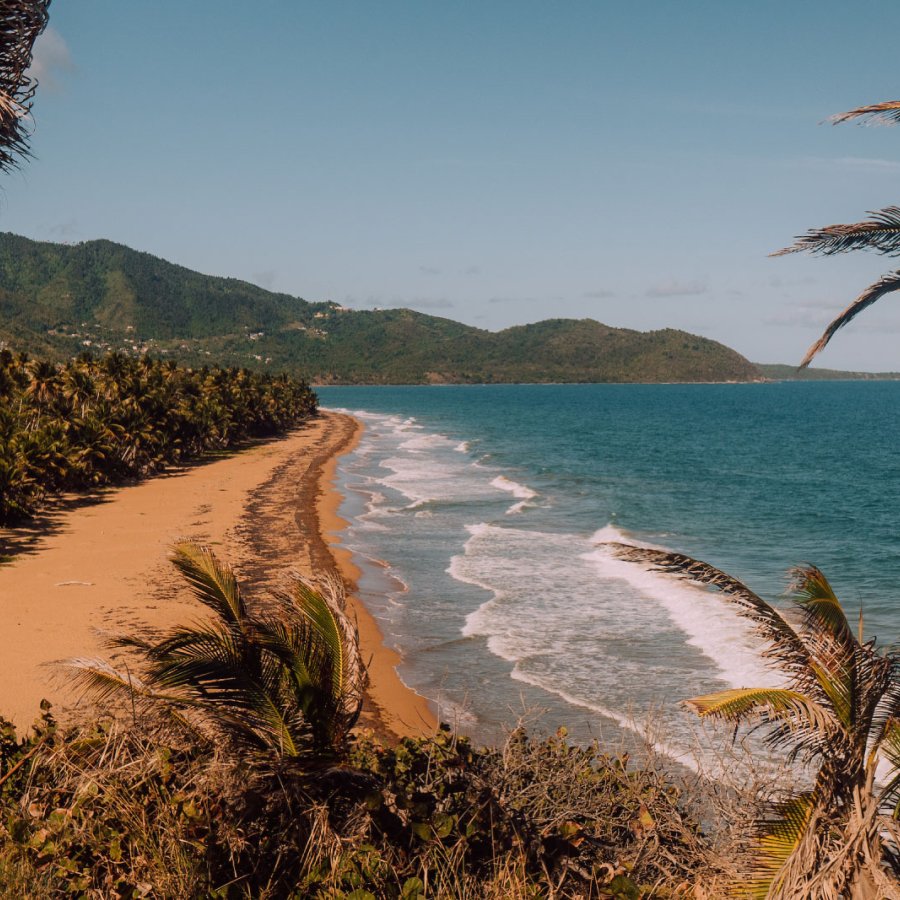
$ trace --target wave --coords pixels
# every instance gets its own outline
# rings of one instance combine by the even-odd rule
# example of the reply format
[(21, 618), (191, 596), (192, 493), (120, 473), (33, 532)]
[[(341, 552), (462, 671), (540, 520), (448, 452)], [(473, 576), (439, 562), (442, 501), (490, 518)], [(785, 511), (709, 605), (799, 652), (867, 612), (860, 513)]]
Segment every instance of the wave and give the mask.
[[(640, 597), (650, 599), (663, 607), (670, 618), (688, 637), (688, 642), (716, 664), (723, 679), (733, 687), (756, 685), (772, 685), (779, 682), (778, 676), (761, 659), (762, 642), (756, 635), (750, 622), (740, 616), (717, 592), (701, 586), (691, 584), (668, 575), (647, 570), (639, 564), (619, 559), (607, 548), (599, 546), (582, 557), (592, 563), (599, 577), (619, 579), (633, 586)], [(671, 550), (665, 547), (637, 540), (614, 526), (609, 525), (593, 534), (591, 543), (618, 542), (629, 543), (654, 549)]]
[(528, 487), (512, 480), (503, 475), (498, 475), (489, 483), (494, 487), (510, 493), (519, 500), (505, 511), (507, 515), (516, 514), (521, 512), (529, 505), (531, 500), (538, 496), (536, 492)]

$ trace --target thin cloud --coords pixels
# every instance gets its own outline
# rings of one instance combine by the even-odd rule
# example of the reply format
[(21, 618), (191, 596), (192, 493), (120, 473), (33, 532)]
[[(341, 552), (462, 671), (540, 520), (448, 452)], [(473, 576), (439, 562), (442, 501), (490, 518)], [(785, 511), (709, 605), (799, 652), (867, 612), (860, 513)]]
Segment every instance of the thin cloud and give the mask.
[(409, 302), (409, 306), (418, 309), (446, 309), (453, 308), (455, 304), (451, 301), (445, 298), (417, 298)]
[(74, 218), (71, 218), (65, 221), (57, 223), (48, 227), (47, 232), (49, 235), (62, 238), (69, 238), (75, 236), (79, 231), (78, 221)]
[(665, 282), (654, 285), (647, 289), (645, 296), (653, 298), (678, 297), (685, 296), (696, 296), (708, 293), (708, 285), (704, 282), (695, 280), (693, 281), (681, 282), (673, 279)]
[(780, 276), (771, 276), (768, 281), (768, 285), (773, 288), (778, 288), (798, 286), (806, 286), (813, 285), (818, 283), (818, 279), (812, 276), (805, 276), (800, 278), (786, 279)]
[(894, 172), (900, 173), (900, 160), (848, 156), (835, 158), (825, 157), (806, 157), (798, 161), (801, 166), (816, 166), (822, 168), (833, 168), (850, 169), (858, 171), (884, 174)]
[(419, 272), (422, 274), (432, 276), (436, 276), (442, 274), (441, 269), (433, 266), (423, 265), (419, 265)]
[(271, 290), (275, 282), (276, 276), (276, 272), (273, 270), (265, 270), (252, 273), (251, 279), (253, 283), (261, 287)]
[(599, 299), (612, 298), (618, 296), (615, 291), (604, 289), (592, 291), (583, 293), (583, 297), (590, 299)]
[(38, 81), (42, 90), (56, 94), (62, 90), (64, 81), (76, 68), (67, 44), (61, 34), (51, 26), (44, 31), (35, 42), (31, 64), (27, 74)]
[(830, 321), (831, 316), (812, 306), (804, 306), (786, 310), (764, 319), (764, 324), (771, 326), (784, 327), (799, 327), (821, 329)]

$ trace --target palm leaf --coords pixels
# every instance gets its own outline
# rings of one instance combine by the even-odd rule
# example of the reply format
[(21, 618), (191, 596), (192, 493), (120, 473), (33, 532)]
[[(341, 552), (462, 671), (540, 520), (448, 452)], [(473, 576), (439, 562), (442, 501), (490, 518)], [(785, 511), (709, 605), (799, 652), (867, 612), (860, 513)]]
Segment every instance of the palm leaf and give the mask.
[(829, 324), (822, 335), (809, 349), (800, 364), (799, 368), (805, 368), (819, 352), (825, 348), (835, 333), (841, 328), (848, 324), (861, 312), (870, 306), (886, 294), (900, 290), (900, 271), (895, 271), (884, 276), (865, 290), (844, 310)]
[(174, 548), (172, 561), (191, 586), (194, 595), (216, 615), (213, 619), (173, 630), (154, 641), (126, 637), (109, 640), (110, 645), (138, 650), (141, 656), (140, 680), (123, 677), (107, 664), (80, 665), (79, 679), (102, 700), (123, 694), (135, 702), (166, 707), (176, 714), (187, 709), (202, 719), (207, 730), (229, 738), (235, 745), (281, 757), (297, 757), (313, 750), (334, 752), (357, 719), (361, 706), (364, 677), (358, 650), (356, 630), (345, 614), (342, 584), (326, 581), (321, 590), (296, 577), (289, 591), (276, 595), (256, 612), (245, 604), (232, 568), (219, 562), (211, 549), (184, 542)]
[(861, 222), (850, 224), (837, 224), (809, 230), (806, 234), (796, 238), (794, 244), (773, 253), (770, 256), (779, 256), (801, 252), (809, 252), (814, 254), (829, 255), (860, 249), (870, 249), (885, 255), (895, 255), (900, 253), (900, 206), (890, 206), (881, 210), (868, 213), (872, 218)]
[(16, 166), (17, 156), (29, 157), (26, 121), (36, 86), (27, 73), (31, 62), (34, 42), (47, 25), (50, 0), (5, 0), (0, 6), (0, 170), (8, 171)]
[(740, 724), (753, 716), (760, 716), (764, 721), (782, 723), (793, 729), (803, 728), (818, 732), (830, 731), (834, 722), (828, 711), (805, 695), (793, 690), (778, 688), (740, 688), (721, 691), (688, 699), (684, 704), (702, 718), (709, 717)]
[(736, 605), (740, 614), (753, 622), (759, 635), (773, 646), (765, 655), (774, 659), (781, 670), (797, 677), (809, 668), (810, 654), (801, 637), (781, 613), (737, 579), (706, 563), (681, 554), (612, 542), (601, 544), (623, 560), (652, 565), (655, 571), (673, 575), (687, 581), (713, 587), (722, 592), (728, 600)]
[(327, 602), (324, 596), (311, 585), (297, 577), (292, 587), (291, 596), (296, 611), (303, 617), (310, 630), (311, 640), (320, 641), (323, 646), (323, 651), (331, 657), (331, 693), (334, 698), (340, 697), (344, 688), (345, 665), (343, 637), (336, 610)]
[(862, 119), (864, 124), (893, 125), (900, 123), (900, 101), (887, 101), (864, 106), (831, 116), (826, 120), (834, 124), (838, 124), (855, 119)]
[(812, 629), (821, 630), (835, 639), (844, 642), (853, 640), (853, 635), (840, 602), (823, 573), (816, 566), (804, 566), (791, 569), (792, 580), (791, 589), (795, 594), (806, 615), (806, 626)]
[(793, 579), (791, 586), (796, 601), (803, 613), (804, 638), (813, 655), (811, 669), (848, 732), (853, 730), (856, 713), (862, 699), (856, 677), (859, 645), (854, 636), (840, 602), (822, 572), (814, 566), (796, 567), (791, 572)]
[(775, 891), (783, 891), (789, 874), (786, 870), (793, 856), (798, 853), (809, 831), (815, 808), (814, 796), (810, 793), (803, 793), (773, 805), (772, 815), (759, 823), (756, 841), (756, 854), (751, 867), (750, 878), (746, 886), (749, 896), (757, 900), (765, 900)]
[(212, 609), (223, 621), (238, 624), (246, 618), (247, 611), (242, 599), (237, 581), (232, 568), (220, 563), (210, 548), (201, 546), (191, 542), (185, 542), (175, 545), (171, 561), (191, 586), (195, 597), (202, 603)]

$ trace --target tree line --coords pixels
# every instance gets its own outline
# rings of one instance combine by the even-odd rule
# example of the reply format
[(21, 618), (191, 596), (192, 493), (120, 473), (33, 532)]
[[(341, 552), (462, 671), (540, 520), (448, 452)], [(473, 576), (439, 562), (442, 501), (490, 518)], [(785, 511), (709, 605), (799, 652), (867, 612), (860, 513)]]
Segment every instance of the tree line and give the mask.
[(281, 374), (255, 373), (245, 369), (206, 366), (194, 369), (145, 356), (137, 360), (117, 351), (99, 358), (86, 353), (61, 365), (0, 348), (0, 525), (10, 524), (29, 517), (51, 497), (62, 492), (87, 490), (153, 474), (170, 465), (186, 462), (208, 452), (225, 449), (251, 437), (271, 436), (283, 432), (316, 412), (318, 399), (306, 382)]

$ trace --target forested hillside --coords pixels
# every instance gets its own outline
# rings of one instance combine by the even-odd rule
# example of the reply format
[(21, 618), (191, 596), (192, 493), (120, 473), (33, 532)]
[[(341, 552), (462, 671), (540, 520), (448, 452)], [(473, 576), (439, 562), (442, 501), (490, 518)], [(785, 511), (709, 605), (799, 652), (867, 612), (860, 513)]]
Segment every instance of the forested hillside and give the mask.
[(84, 350), (119, 350), (135, 356), (148, 352), (191, 364), (202, 362), (292, 370), (321, 383), (355, 383), (725, 381), (746, 381), (761, 377), (756, 367), (734, 351), (714, 341), (671, 329), (645, 333), (608, 327), (596, 321), (555, 319), (493, 332), (409, 310), (351, 310), (329, 302), (312, 303), (235, 279), (207, 276), (103, 239), (70, 246), (36, 241), (4, 233), (0, 237), (0, 338), (13, 348), (65, 360)]

